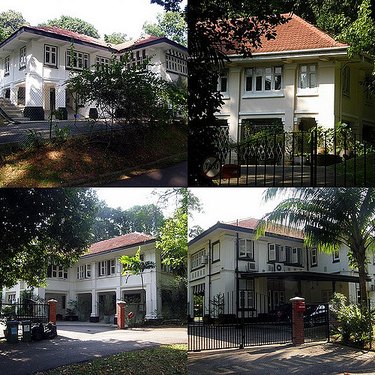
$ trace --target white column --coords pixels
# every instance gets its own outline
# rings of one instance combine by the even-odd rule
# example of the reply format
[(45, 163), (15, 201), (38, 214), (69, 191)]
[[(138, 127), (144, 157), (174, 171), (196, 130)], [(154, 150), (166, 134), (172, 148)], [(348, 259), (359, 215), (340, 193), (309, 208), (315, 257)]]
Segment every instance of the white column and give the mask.
[(284, 129), (286, 132), (290, 132), (294, 130), (295, 120), (295, 110), (296, 80), (296, 76), (297, 64), (285, 64), (284, 67), (284, 83), (285, 105), (285, 120)]
[(91, 293), (92, 297), (92, 304), (90, 317), (93, 318), (95, 318), (99, 317), (98, 304), (98, 299), (99, 301), (98, 294), (95, 289), (92, 289)]
[[(162, 312), (158, 310), (157, 300), (158, 300), (157, 292), (156, 277), (156, 272), (154, 269), (152, 269), (147, 272), (147, 278), (148, 282), (146, 283), (145, 281), (146, 299), (146, 313), (145, 318), (148, 319), (156, 319), (157, 317), (157, 313), (161, 313)], [(145, 274), (144, 277), (145, 279)]]
[(228, 83), (229, 99), (225, 99), (226, 105), (225, 104), (226, 109), (229, 109), (230, 117), (228, 121), (229, 127), (229, 135), (231, 140), (236, 141), (238, 140), (238, 135), (239, 117), (241, 98), (242, 94), (241, 89), (241, 67), (236, 67), (229, 69)]
[(36, 107), (43, 107), (43, 83), (41, 77), (35, 74), (27, 73), (25, 80), (25, 106)]
[(13, 84), (15, 83), (10, 83), (10, 99), (11, 103), (16, 105), (17, 103), (17, 87)]

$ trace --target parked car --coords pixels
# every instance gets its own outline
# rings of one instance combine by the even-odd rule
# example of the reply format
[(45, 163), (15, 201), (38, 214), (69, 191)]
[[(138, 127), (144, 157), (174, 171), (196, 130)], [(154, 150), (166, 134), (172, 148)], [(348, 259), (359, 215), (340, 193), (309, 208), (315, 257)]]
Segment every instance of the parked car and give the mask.
[(270, 311), (267, 315), (268, 320), (274, 322), (285, 322), (289, 323), (291, 322), (292, 312), (292, 305), (290, 304), (284, 304), (277, 306), (275, 309)]
[(327, 316), (328, 312), (327, 309), (327, 305), (311, 305), (313, 306), (308, 306), (304, 314), (304, 322), (305, 326), (307, 326), (311, 327), (319, 325), (323, 325), (327, 323)]

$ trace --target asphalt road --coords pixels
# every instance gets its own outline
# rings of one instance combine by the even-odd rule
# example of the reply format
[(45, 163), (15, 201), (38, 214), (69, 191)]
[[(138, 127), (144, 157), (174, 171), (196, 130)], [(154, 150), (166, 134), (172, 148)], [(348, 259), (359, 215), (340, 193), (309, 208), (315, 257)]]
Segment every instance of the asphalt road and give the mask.
[(0, 374), (13, 375), (28, 375), (65, 365), (128, 351), (166, 344), (187, 343), (187, 335), (186, 328), (144, 328), (121, 330), (109, 327), (97, 326), (93, 322), (82, 325), (77, 324), (58, 326), (58, 336), (52, 340), (43, 340), (38, 342), (9, 344), (5, 342), (0, 342)]
[(173, 166), (161, 169), (154, 169), (146, 173), (139, 175), (130, 174), (122, 176), (117, 180), (105, 185), (105, 186), (120, 187), (157, 187), (174, 186), (176, 187), (187, 186), (187, 163), (188, 162), (184, 161)]

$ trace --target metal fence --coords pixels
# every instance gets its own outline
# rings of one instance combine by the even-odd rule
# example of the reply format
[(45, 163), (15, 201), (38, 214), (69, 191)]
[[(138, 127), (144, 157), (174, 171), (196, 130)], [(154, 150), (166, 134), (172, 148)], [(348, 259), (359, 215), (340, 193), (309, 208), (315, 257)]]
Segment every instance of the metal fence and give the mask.
[(251, 346), (288, 343), (292, 341), (291, 323), (257, 322), (255, 321), (251, 323), (225, 324), (213, 324), (189, 323), (188, 328), (188, 351), (195, 351), (219, 349), (240, 348)]
[(49, 305), (47, 304), (30, 302), (21, 304), (20, 303), (8, 304), (0, 304), (0, 319), (12, 320), (16, 320), (20, 321), (25, 320), (29, 320), (35, 323), (38, 322), (47, 323), (49, 319)]
[(306, 305), (306, 310), (304, 318), (304, 326), (305, 342), (320, 341), (329, 340), (330, 329), (329, 308), (329, 304), (321, 304), (319, 305)]
[(323, 132), (316, 129), (308, 132), (297, 132), (266, 134), (262, 133), (253, 135), (245, 141), (230, 145), (228, 131), (226, 127), (221, 127), (217, 139), (217, 156), (221, 162), (222, 168), (215, 181), (222, 186), (353, 186), (370, 186), (375, 185), (375, 150), (374, 146), (359, 139), (356, 135), (349, 132), (330, 130)]

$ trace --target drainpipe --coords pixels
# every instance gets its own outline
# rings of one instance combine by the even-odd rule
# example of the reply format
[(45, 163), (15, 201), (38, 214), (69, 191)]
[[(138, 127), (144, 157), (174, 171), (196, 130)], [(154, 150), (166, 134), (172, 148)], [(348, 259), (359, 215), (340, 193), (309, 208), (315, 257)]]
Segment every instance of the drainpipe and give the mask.
[(208, 253), (208, 313), (211, 318), (211, 254), (212, 248), (211, 250), (212, 244), (211, 240), (209, 240)]
[(238, 262), (239, 246), (239, 235), (237, 231), (236, 236), (236, 252), (235, 256), (236, 262), (235, 274), (236, 278), (236, 317), (238, 320), (239, 306), (239, 279), (238, 275), (239, 269), (238, 271), (238, 266), (239, 260)]

